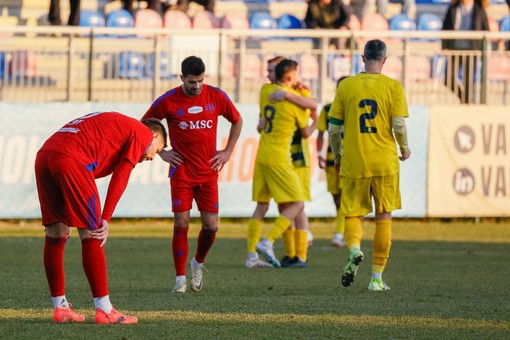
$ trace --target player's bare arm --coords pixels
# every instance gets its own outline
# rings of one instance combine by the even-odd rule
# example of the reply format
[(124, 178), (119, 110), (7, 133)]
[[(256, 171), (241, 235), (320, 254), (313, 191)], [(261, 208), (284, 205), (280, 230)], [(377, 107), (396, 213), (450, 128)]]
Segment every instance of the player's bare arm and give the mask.
[(318, 164), (321, 169), (325, 169), (326, 167), (326, 161), (323, 156), (322, 152), (324, 143), (324, 131), (319, 131), (318, 134), (316, 142), (317, 153), (318, 157)]
[(272, 103), (277, 102), (283, 100), (287, 100), (299, 106), (304, 109), (316, 110), (317, 106), (317, 99), (313, 97), (309, 97), (297, 95), (286, 91), (281, 89), (279, 89), (269, 95), (268, 98)]
[(401, 156), (398, 158), (402, 161), (406, 161), (410, 156), (411, 152), (408, 145), (407, 135), (407, 131), (404, 119), (403, 117), (396, 116), (392, 118), (392, 126), (395, 136), (400, 148)]
[(317, 114), (315, 110), (312, 110), (310, 117), (312, 120), (312, 124), (304, 128), (300, 129), (302, 137), (307, 138), (311, 136), (316, 129), (317, 127), (318, 122), (318, 118)]

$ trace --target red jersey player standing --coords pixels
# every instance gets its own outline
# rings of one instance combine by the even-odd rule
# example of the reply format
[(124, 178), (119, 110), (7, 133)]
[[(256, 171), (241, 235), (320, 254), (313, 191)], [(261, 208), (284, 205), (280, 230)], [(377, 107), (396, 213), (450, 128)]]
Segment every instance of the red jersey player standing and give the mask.
[[(155, 120), (139, 121), (116, 112), (96, 112), (73, 120), (60, 129), (48, 139), (37, 153), (35, 164), (36, 181), (42, 216), (42, 223), (45, 227), (44, 266), (54, 308), (53, 321), (58, 323), (73, 322), (83, 322), (86, 317), (73, 311), (65, 295), (64, 250), (67, 241), (70, 236), (70, 227), (77, 227), (82, 246), (82, 264), (92, 292), (96, 309), (94, 322), (98, 324), (131, 324), (139, 322), (136, 317), (128, 316), (116, 311), (110, 302), (109, 296), (105, 252), (103, 246), (107, 240), (109, 223), (115, 208), (126, 187), (132, 170), (139, 162), (152, 160), (165, 146), (167, 137), (165, 129), (161, 123)], [(112, 174), (102, 213), (100, 199), (95, 179)]]
[[(172, 209), (174, 216), (174, 226), (172, 248), (176, 278), (176, 283), (173, 293), (186, 293), (186, 266), (188, 254), (188, 231), (193, 198), (200, 212), (202, 225), (195, 255), (190, 264), (191, 272), (190, 288), (194, 291), (200, 291), (203, 286), (202, 272), (206, 256), (214, 242), (218, 226), (219, 199), (218, 194), (218, 173), (230, 158), (242, 128), (242, 118), (228, 96), (220, 89), (204, 84), (205, 66), (202, 60), (195, 56), (189, 56), (181, 62), (181, 86), (172, 89), (158, 98), (148, 110), (142, 119), (154, 118), (167, 120), (171, 150), (160, 152), (161, 158), (170, 163), (169, 175), (171, 187)], [(217, 124), (219, 115), (224, 116), (231, 124), (228, 142), (223, 150), (217, 150)]]

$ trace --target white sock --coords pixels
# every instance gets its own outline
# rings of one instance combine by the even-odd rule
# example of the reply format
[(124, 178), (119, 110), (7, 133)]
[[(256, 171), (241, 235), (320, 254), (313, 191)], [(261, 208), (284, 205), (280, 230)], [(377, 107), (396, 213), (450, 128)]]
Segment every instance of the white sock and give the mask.
[(194, 257), (191, 262), (192, 266), (195, 267), (200, 267), (204, 264), (203, 263), (199, 263)]
[(106, 295), (106, 296), (95, 298), (94, 299), (95, 308), (98, 308), (104, 311), (105, 313), (110, 314), (113, 308), (109, 298), (109, 295)]
[(374, 272), (372, 274), (372, 279), (382, 279), (382, 273), (378, 273)]
[(184, 275), (180, 276), (176, 276), (176, 283), (179, 283), (186, 282), (186, 276)]
[(52, 297), (51, 297), (53, 304), (54, 308), (59, 308), (66, 309), (70, 307), (65, 295), (60, 296)]

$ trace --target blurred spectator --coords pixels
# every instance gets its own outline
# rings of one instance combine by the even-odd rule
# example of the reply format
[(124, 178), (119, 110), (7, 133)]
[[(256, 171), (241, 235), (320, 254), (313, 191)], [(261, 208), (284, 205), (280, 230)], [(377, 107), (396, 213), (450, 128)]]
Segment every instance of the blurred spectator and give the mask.
[[(361, 19), (363, 15), (369, 13), (370, 8), (374, 0), (351, 0), (350, 5), (354, 14), (360, 19)], [(415, 7), (415, 0), (398, 0), (402, 5), (401, 9), (401, 13), (405, 14), (411, 17), (414, 17)], [(375, 0), (376, 9), (376, 13), (386, 16), (389, 0)]]
[[(442, 31), (489, 31), (489, 25), (488, 16), (485, 8), (488, 4), (488, 1), (480, 0), (452, 0), (452, 4), (448, 8), (443, 23)], [(474, 73), (477, 68), (477, 56), (469, 55), (454, 52), (453, 54), (447, 54), (445, 85), (458, 95), (462, 103), (469, 104), (474, 103)], [(482, 41), (470, 39), (442, 39), (442, 50), (465, 51), (475, 50), (482, 51)], [(462, 79), (461, 86), (456, 82), (460, 75)]]
[[(49, 10), (48, 19), (51, 25), (62, 25), (60, 6), (60, 0), (50, 0), (50, 6)], [(67, 25), (72, 26), (79, 26), (80, 16), (80, 4), (81, 0), (69, 0), (70, 9), (70, 13)]]
[[(150, 9), (154, 10), (161, 14), (162, 14), (162, 7), (161, 0), (145, 0), (147, 3), (147, 8)], [(135, 15), (133, 7), (133, 0), (122, 0), (123, 5), (123, 9), (127, 10), (134, 17)]]
[[(314, 29), (348, 29), (350, 10), (341, 0), (309, 0), (308, 6), (304, 20), (307, 28)], [(339, 48), (340, 43), (337, 38), (330, 41)]]
[(187, 13), (188, 11), (190, 2), (192, 2), (203, 6), (204, 10), (214, 13), (215, 1), (213, 0), (163, 0), (163, 12), (169, 9), (172, 10), (179, 10), (183, 11)]

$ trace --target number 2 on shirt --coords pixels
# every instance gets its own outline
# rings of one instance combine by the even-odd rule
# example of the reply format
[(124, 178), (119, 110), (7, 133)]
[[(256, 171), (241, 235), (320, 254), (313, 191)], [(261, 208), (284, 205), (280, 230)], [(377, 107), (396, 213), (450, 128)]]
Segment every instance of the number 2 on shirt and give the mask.
[(360, 115), (359, 119), (360, 133), (377, 133), (377, 129), (378, 128), (374, 127), (367, 126), (367, 120), (371, 120), (375, 118), (377, 114), (377, 104), (375, 100), (368, 99), (364, 99), (359, 102), (359, 109), (363, 109), (367, 106), (371, 106), (371, 110), (370, 113), (365, 113)]

